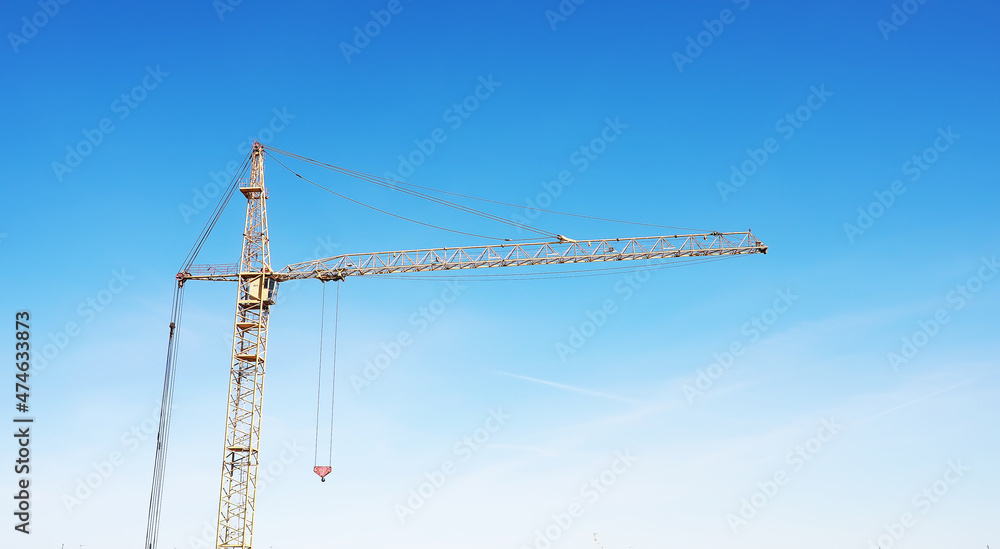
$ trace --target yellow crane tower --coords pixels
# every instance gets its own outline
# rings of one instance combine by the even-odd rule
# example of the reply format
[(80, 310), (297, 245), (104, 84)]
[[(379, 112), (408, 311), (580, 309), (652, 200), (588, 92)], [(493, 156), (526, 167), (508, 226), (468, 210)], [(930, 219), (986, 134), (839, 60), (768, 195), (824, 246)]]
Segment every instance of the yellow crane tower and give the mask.
[[(255, 142), (249, 157), (250, 178), (233, 182), (176, 278), (173, 307), (145, 548), (156, 549), (177, 349), (184, 285), (189, 280), (237, 281), (236, 307), (218, 516), (217, 549), (248, 549), (252, 548), (264, 375), (266, 368), (268, 317), (280, 282), (301, 279), (340, 281), (347, 277), (451, 270), (676, 258), (696, 258), (766, 253), (768, 247), (749, 232), (684, 234), (680, 235), (580, 240), (555, 235), (551, 242), (515, 243), (340, 255), (289, 265), (277, 271), (271, 269), (266, 204), (268, 193), (264, 181), (264, 146)], [(240, 262), (234, 265), (193, 265), (193, 261), (236, 187), (248, 201)]]

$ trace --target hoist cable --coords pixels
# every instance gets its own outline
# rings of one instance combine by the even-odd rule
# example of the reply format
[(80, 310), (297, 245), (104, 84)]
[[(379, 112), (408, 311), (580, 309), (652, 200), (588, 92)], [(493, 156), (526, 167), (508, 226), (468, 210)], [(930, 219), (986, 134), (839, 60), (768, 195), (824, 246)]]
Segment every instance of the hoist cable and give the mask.
[(337, 344), (338, 340), (339, 316), (339, 301), (340, 283), (338, 280), (337, 285), (335, 304), (334, 334), (333, 363), (332, 367), (331, 396), (330, 432), (329, 449), (329, 459), (328, 463), (332, 465), (333, 438), (334, 428), (335, 393), (336, 381)]
[(165, 472), (175, 383), (181, 321), (182, 317), (184, 290), (183, 282), (179, 281), (174, 290), (165, 369), (163, 393), (160, 406), (156, 448), (145, 544), (143, 549), (156, 549), (158, 540)]
[(318, 439), (320, 426), (319, 422), (320, 418), (322, 371), (323, 345), (325, 312), (325, 282), (322, 289), (320, 331), (319, 346), (319, 360), (317, 392), (316, 427), (315, 438), (314, 461), (314, 467), (318, 465)]

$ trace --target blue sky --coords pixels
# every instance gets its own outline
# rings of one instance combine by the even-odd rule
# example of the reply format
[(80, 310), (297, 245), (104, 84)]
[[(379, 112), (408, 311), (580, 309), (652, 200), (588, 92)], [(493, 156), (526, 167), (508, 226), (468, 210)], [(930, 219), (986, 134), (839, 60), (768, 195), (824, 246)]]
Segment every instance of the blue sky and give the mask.
[[(333, 474), (322, 484), (313, 473), (321, 284), (283, 284), (272, 318), (261, 455), (266, 481), (258, 496), (256, 547), (587, 547), (597, 531), (604, 547), (979, 547), (998, 543), (997, 316), (997, 184), (998, 7), (970, 1), (800, 3), (747, 0), (679, 3), (513, 2), (440, 6), (406, 0), (324, 5), (297, 2), (51, 3), (18, 0), (3, 9), (4, 205), (0, 231), (4, 318), (29, 310), (34, 348), (51, 352), (31, 376), (32, 534), (5, 529), (4, 547), (134, 548), (143, 541), (173, 277), (216, 203), (214, 180), (227, 181), (252, 140), (352, 169), (385, 176), (435, 134), (441, 138), (405, 181), (526, 206), (488, 209), (510, 219), (541, 198), (559, 211), (697, 229), (753, 232), (770, 247), (768, 254), (674, 268), (559, 279), (349, 280), (341, 284)], [(194, 283), (187, 289), (160, 547), (198, 549), (215, 518), (235, 289), (223, 283)], [(267, 160), (273, 266), (341, 253), (480, 244), (482, 240), (411, 224), (361, 208), (305, 184)], [(325, 186), (396, 213), (473, 233), (518, 239), (528, 234), (299, 164), (290, 164)], [(541, 214), (532, 225), (575, 238), (637, 236), (665, 230)], [(197, 262), (230, 263), (237, 259), (245, 205), (237, 195), (222, 217)], [(403, 332), (412, 340), (369, 385), (351, 384)], [(608, 299), (615, 310), (574, 354), (558, 352)], [(545, 190), (565, 170), (573, 179), (557, 193)], [(1, 480), (11, 493), (19, 477), (6, 465)], [(589, 159), (580, 149), (611, 135)], [(17, 443), (7, 442), (3, 461), (13, 462)], [(334, 358), (328, 329), (324, 363)], [(329, 443), (323, 419), (320, 456)], [(327, 417), (329, 377), (322, 382)]]

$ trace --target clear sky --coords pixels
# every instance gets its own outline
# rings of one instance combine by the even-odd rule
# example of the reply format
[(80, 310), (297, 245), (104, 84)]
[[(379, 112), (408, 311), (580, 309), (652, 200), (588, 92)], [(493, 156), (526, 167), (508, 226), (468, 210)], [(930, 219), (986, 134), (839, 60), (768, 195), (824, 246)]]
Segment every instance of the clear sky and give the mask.
[[(587, 215), (703, 230), (752, 231), (769, 246), (768, 254), (645, 272), (615, 271), (579, 278), (349, 279), (340, 288), (334, 457), (328, 458), (333, 316), (327, 316), (318, 464), (334, 468), (324, 484), (314, 474), (321, 283), (284, 284), (272, 313), (255, 544), (259, 548), (590, 548), (595, 531), (606, 548), (970, 548), (1000, 545), (998, 322), (1000, 299), (997, 177), (1000, 7), (982, 1), (766, 2), (751, 0), (680, 2), (523, 1), (474, 3), (381, 0), (334, 4), (224, 0), (138, 3), (16, 0), (3, 6), (3, 210), (0, 233), (6, 352), (14, 355), (16, 311), (31, 313), (31, 535), (15, 532), (14, 499), (5, 501), (2, 547), (127, 549), (143, 543), (174, 275), (218, 200), (216, 181), (227, 182), (253, 140), (353, 169), (525, 207), (469, 203), (504, 217), (532, 216), (531, 225), (579, 239), (654, 234), (670, 230), (540, 214), (530, 204)], [(195, 549), (213, 544), (235, 289), (226, 283), (191, 283), (186, 295), (160, 548)], [(362, 208), (306, 185), (269, 159), (267, 177), (273, 266), (341, 253), (478, 244), (481, 239), (419, 226)], [(303, 174), (350, 197), (408, 217), (478, 234), (525, 239), (528, 233), (296, 163)], [(238, 194), (219, 221), (198, 263), (231, 263), (238, 257), (245, 203)], [(17, 440), (3, 443), (2, 493), (15, 494)], [(14, 367), (4, 367), (6, 421), (15, 418)], [(365, 378), (366, 361), (388, 365)], [(393, 352), (401, 334), (411, 343)]]

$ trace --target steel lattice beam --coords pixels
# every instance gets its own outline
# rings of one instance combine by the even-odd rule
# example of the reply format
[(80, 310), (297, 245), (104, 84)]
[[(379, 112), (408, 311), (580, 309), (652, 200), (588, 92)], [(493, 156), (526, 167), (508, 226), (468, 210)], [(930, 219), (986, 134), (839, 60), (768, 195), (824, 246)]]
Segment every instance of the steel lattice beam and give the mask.
[[(270, 275), (276, 281), (303, 279), (338, 280), (350, 276), (401, 274), (446, 270), (585, 263), (593, 262), (640, 260), (766, 253), (768, 247), (748, 232), (715, 233), (571, 241), (489, 245), (466, 247), (453, 247), (342, 255), (289, 265), (283, 269)], [(209, 280), (237, 280), (237, 265), (196, 265), (180, 276), (186, 279)]]
[(270, 265), (266, 207), (266, 191), (263, 178), (263, 151), (259, 144), (254, 145), (250, 181), (240, 183), (240, 189), (248, 201), (241, 261), (233, 277), (239, 282), (234, 325), (234, 335), (223, 461), (217, 536), (217, 549), (251, 549), (252, 543), (260, 436), (261, 409), (265, 368), (269, 307), (273, 302), (274, 282), (269, 279)]

